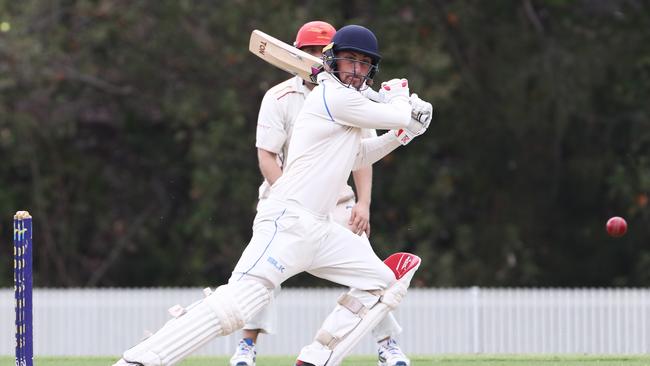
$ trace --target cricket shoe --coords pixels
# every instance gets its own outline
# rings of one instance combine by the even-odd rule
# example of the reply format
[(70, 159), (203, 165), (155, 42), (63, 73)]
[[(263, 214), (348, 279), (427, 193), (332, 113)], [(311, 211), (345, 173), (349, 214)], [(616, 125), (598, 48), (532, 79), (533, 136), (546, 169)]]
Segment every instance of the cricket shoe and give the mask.
[(410, 360), (402, 351), (397, 343), (394, 339), (391, 338), (386, 341), (380, 343), (378, 350), (378, 366), (410, 366)]
[(314, 366), (316, 365), (306, 362), (305, 362), (301, 360), (297, 360), (295, 364), (295, 366)]
[(256, 356), (256, 352), (255, 345), (252, 339), (248, 338), (243, 338), (245, 339), (241, 339), (234, 354), (230, 360), (230, 366), (255, 366)]
[(140, 363), (136, 363), (128, 362), (123, 359), (121, 359), (117, 361), (113, 366), (138, 366), (143, 365)]

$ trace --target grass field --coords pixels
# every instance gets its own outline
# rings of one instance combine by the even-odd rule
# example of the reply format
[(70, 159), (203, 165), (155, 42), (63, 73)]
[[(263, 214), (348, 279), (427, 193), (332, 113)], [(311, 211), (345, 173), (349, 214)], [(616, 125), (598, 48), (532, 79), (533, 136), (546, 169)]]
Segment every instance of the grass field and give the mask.
[[(418, 356), (412, 357), (412, 366), (419, 366), (438, 365), (445, 366), (523, 366), (527, 365), (540, 366), (560, 365), (565, 366), (633, 366), (650, 365), (650, 356), (527, 356), (523, 355), (511, 356), (479, 355), (475, 356), (469, 355), (442, 355), (440, 356)], [(109, 357), (84, 358), (80, 357), (37, 357), (34, 362), (34, 366), (110, 366), (117, 359)], [(180, 366), (228, 366), (229, 357), (192, 357), (181, 363)], [(269, 356), (257, 358), (257, 366), (292, 366), (295, 359), (294, 357), (278, 357)], [(371, 356), (363, 357), (350, 357), (344, 362), (343, 366), (376, 366), (376, 357)], [(13, 357), (0, 357), (0, 366), (15, 366)]]

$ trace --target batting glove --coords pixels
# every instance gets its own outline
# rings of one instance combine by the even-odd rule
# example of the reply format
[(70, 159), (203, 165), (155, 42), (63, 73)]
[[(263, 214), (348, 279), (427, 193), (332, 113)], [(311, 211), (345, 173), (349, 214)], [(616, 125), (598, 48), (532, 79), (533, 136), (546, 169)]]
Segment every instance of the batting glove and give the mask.
[(408, 126), (405, 128), (397, 130), (393, 130), (392, 132), (397, 140), (403, 145), (409, 144), (413, 139), (422, 134), (427, 130), (428, 122), (426, 126), (422, 123), (412, 117)]
[(433, 113), (433, 108), (431, 104), (419, 98), (417, 94), (413, 93), (410, 97), (411, 111), (412, 118), (420, 122), (424, 126), (425, 130), (429, 125), (432, 119)]
[(394, 99), (399, 98), (404, 98), (406, 101), (409, 97), (409, 92), (408, 81), (405, 79), (394, 79), (382, 83), (379, 93), (382, 102), (387, 103), (391, 103)]

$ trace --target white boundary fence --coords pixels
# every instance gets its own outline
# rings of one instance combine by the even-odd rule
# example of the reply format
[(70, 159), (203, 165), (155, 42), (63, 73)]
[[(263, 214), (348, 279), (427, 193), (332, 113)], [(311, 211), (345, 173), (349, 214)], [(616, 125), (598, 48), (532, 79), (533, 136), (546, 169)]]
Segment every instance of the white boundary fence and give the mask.
[[(397, 338), (407, 354), (475, 353), (502, 354), (508, 353), (545, 354), (567, 353), (572, 354), (650, 354), (650, 289), (509, 289), (465, 288), (461, 289), (411, 289), (395, 315), (405, 331)], [(34, 348), (36, 356), (65, 355), (117, 355), (144, 335), (145, 330), (155, 330), (168, 319), (167, 308), (178, 303), (186, 306), (203, 295), (200, 288), (158, 288), (154, 289), (34, 289)], [(277, 300), (277, 335), (260, 337), (258, 350), (260, 354), (296, 355), (303, 345), (310, 342), (320, 323), (332, 308), (342, 289), (283, 289)], [(14, 310), (13, 289), (0, 289), (0, 355), (12, 355), (14, 351)], [(230, 355), (241, 332), (230, 336), (212, 341), (198, 353), (204, 355)], [(367, 336), (355, 350), (355, 354), (372, 354), (376, 352), (374, 342)]]

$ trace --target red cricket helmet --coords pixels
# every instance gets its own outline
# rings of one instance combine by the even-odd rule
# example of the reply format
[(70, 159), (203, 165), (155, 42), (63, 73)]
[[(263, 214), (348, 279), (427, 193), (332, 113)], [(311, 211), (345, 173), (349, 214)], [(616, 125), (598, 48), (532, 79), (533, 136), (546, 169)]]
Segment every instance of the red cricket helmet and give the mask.
[(323, 21), (312, 21), (303, 25), (299, 30), (297, 34), (294, 46), (299, 49), (306, 46), (325, 46), (329, 44), (336, 31), (334, 27), (328, 23)]

